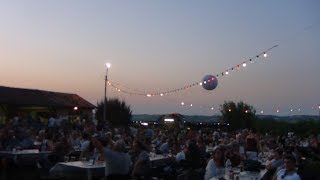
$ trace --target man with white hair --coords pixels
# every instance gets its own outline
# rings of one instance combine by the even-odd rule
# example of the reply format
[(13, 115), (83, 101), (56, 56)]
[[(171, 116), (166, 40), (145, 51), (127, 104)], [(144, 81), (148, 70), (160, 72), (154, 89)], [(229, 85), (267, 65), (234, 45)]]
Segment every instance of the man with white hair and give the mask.
[(132, 164), (130, 156), (126, 153), (125, 152), (125, 146), (126, 146), (123, 140), (117, 140), (113, 145), (111, 150), (107, 147), (103, 147), (103, 146), (100, 141), (93, 137), (91, 140), (94, 146), (95, 147), (104, 155), (106, 163), (105, 173), (106, 179), (111, 180), (115, 179), (118, 180), (123, 180), (128, 179), (129, 175), (129, 172), (131, 164)]

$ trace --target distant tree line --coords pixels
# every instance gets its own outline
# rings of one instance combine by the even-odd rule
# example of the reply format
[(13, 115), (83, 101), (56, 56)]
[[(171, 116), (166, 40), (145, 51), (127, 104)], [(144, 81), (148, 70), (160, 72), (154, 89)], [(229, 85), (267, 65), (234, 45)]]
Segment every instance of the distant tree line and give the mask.
[(259, 132), (263, 133), (284, 134), (289, 132), (293, 132), (299, 135), (305, 135), (316, 134), (320, 132), (320, 121), (311, 119), (309, 120), (294, 121), (294, 119), (283, 120), (279, 121), (272, 118), (266, 119), (259, 119), (256, 115), (256, 111), (254, 107), (241, 101), (241, 102), (236, 103), (232, 101), (228, 101), (221, 105), (220, 106), (221, 117), (221, 121), (225, 123), (229, 123), (229, 129), (234, 130), (246, 128), (248, 129), (255, 128)]
[[(294, 121), (294, 119), (283, 120), (279, 121), (272, 118), (266, 119), (259, 119), (256, 115), (256, 111), (253, 106), (248, 104), (241, 101), (237, 103), (231, 101), (227, 101), (220, 105), (221, 118), (221, 122), (229, 124), (229, 130), (234, 130), (247, 128), (248, 129), (255, 128), (259, 132), (263, 133), (284, 134), (289, 132), (293, 132), (299, 135), (305, 135), (316, 134), (320, 132), (320, 120), (308, 120)], [(114, 127), (121, 126), (126, 126), (130, 125), (132, 117), (132, 111), (129, 105), (125, 102), (118, 99), (107, 99), (106, 116), (107, 123), (103, 121), (103, 115), (104, 101), (97, 102), (97, 109), (96, 116), (99, 122), (103, 124), (106, 123)], [(158, 118), (163, 119), (167, 115), (163, 115)]]
[(293, 132), (298, 135), (303, 136), (307, 136), (313, 134), (318, 134), (320, 131), (320, 121), (314, 120), (312, 119), (308, 120), (303, 120), (294, 122), (290, 122), (293, 120), (284, 120), (280, 121), (272, 119), (264, 119), (262, 120), (257, 120), (256, 123), (256, 127), (259, 132), (266, 133), (281, 134), (285, 134), (289, 132)]

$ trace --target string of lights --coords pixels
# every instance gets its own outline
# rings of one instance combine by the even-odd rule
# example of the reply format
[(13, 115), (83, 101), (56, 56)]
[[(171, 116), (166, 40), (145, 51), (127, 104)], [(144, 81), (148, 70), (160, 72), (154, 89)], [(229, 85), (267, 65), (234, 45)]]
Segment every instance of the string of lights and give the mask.
[[(260, 108), (259, 105), (253, 105), (257, 114), (263, 115), (266, 114), (278, 114), (287, 115), (302, 114), (306, 114), (303, 112), (307, 111), (316, 113), (320, 111), (320, 105), (313, 104), (312, 106), (306, 107), (298, 105), (286, 107), (282, 106), (277, 106), (266, 108)], [(172, 96), (168, 96), (166, 97), (161, 97), (158, 99), (167, 103), (174, 104), (178, 107), (180, 107), (186, 109), (199, 109), (203, 111), (208, 113), (219, 114), (221, 109), (220, 105), (206, 105), (200, 104), (202, 105), (192, 102), (183, 100), (183, 101), (175, 99), (171, 99), (168, 97), (174, 97)], [(248, 113), (249, 111), (250, 110), (244, 109), (244, 113)], [(233, 112), (230, 108), (229, 112)], [(155, 98), (150, 98), (153, 99)]]
[[(168, 97), (178, 97), (176, 96), (167, 96), (169, 95), (176, 94), (176, 92), (186, 91), (193, 87), (197, 87), (210, 82), (215, 79), (207, 79), (201, 81), (185, 85), (185, 86), (167, 91), (159, 92), (154, 92), (152, 93), (148, 91), (144, 90), (133, 89), (122, 85), (119, 83), (111, 81), (108, 82), (108, 85), (117, 91), (123, 93), (123, 94), (141, 96), (150, 97), (159, 96), (161, 100), (168, 102), (170, 101), (175, 104), (179, 106), (183, 106), (185, 108), (199, 108), (209, 110), (215, 113), (220, 112), (220, 107), (216, 105), (215, 106), (211, 105), (199, 105), (185, 101), (177, 100), (173, 100)], [(229, 68), (215, 75), (217, 79), (228, 75), (236, 70), (240, 70), (244, 68), (258, 60), (259, 58), (263, 57), (263, 59), (267, 58), (270, 51), (280, 45), (275, 45), (250, 58), (243, 62)], [(301, 114), (304, 110), (310, 111), (310, 107), (305, 108), (302, 106), (296, 105), (298, 106), (284, 107), (280, 107), (278, 106), (270, 109), (262, 108), (256, 108), (256, 114), (266, 114), (270, 113), (283, 114)], [(294, 39), (300, 34), (305, 31), (312, 29), (319, 25), (319, 23), (307, 27), (302, 30), (302, 32), (297, 33), (291, 36), (280, 44), (285, 44)], [(311, 110), (319, 112), (319, 118), (320, 116), (320, 104), (316, 105), (312, 105)]]
[[(144, 96), (148, 97), (159, 96), (165, 96), (173, 94), (182, 91), (188, 90), (188, 89), (193, 87), (200, 86), (204, 83), (204, 84), (209, 83), (215, 79), (209, 79), (206, 80), (189, 84), (188, 84), (183, 87), (178, 88), (167, 91), (161, 92), (150, 92), (138, 90), (134, 91), (129, 89), (130, 88), (121, 88), (118, 83), (109, 80), (107, 84), (118, 91), (119, 92), (125, 93), (131, 95)], [(247, 67), (249, 63), (252, 63), (261, 57), (266, 58), (268, 57), (267, 53), (278, 46), (279, 45), (275, 45), (265, 50), (249, 59), (241, 63), (231, 67), (215, 75), (216, 79), (225, 75), (229, 75), (231, 71), (238, 70), (240, 70), (242, 66), (243, 68)]]
[[(311, 107), (305, 107), (297, 105), (295, 106), (288, 107), (276, 106), (272, 108), (259, 108), (257, 104), (253, 106), (258, 108), (255, 108), (257, 114), (263, 115), (264, 114), (278, 114), (289, 115), (300, 114), (307, 110), (308, 111), (312, 110), (310, 111), (317, 113), (320, 109), (320, 105), (313, 104)], [(197, 103), (186, 100), (171, 99), (168, 97), (174, 97), (172, 96), (167, 96), (165, 97), (160, 97), (159, 100), (161, 100), (165, 102), (166, 103), (174, 104), (178, 107), (187, 108), (200, 109), (204, 111), (205, 112), (211, 112), (215, 114), (219, 114), (221, 109), (219, 105), (211, 105), (197, 104)], [(124, 94), (131, 95), (125, 92), (127, 91), (122, 91), (118, 89), (114, 88), (117, 92), (124, 92)], [(245, 109), (244, 108), (244, 113), (248, 113), (249, 111)], [(115, 83), (119, 86), (125, 86), (118, 83)], [(138, 93), (136, 94), (143, 95), (144, 95), (144, 93)], [(233, 112), (230, 109), (229, 112)], [(139, 90), (134, 90), (137, 91)]]
[[(220, 112), (220, 107), (216, 107), (212, 105), (197, 105), (194, 103), (183, 101), (168, 99), (164, 96), (167, 96), (179, 92), (185, 91), (190, 88), (198, 86), (202, 86), (203, 83), (207, 83), (211, 81), (211, 79), (206, 80), (198, 82), (186, 85), (186, 86), (175, 89), (168, 91), (151, 93), (147, 93), (147, 91), (137, 89), (133, 89), (126, 86), (118, 82), (108, 81), (107, 84), (115, 90), (122, 93), (127, 94), (131, 96), (137, 96), (152, 97), (156, 96), (161, 97), (162, 100), (173, 103), (179, 106), (182, 106), (186, 108), (197, 108), (204, 109), (210, 111), (216, 112)], [(252, 63), (261, 57), (266, 58), (268, 57), (267, 52), (279, 46), (275, 45), (270, 48), (243, 62), (242, 63), (227, 69), (224, 71), (215, 75), (216, 78), (228, 75), (235, 70), (240, 70), (242, 66), (243, 68), (247, 67), (248, 63)], [(256, 114), (276, 113), (287, 114), (298, 114), (310, 108), (281, 108), (277, 107), (275, 108), (271, 108), (271, 110), (259, 108), (256, 109)], [(311, 109), (316, 111), (320, 111), (320, 107), (312, 106)]]

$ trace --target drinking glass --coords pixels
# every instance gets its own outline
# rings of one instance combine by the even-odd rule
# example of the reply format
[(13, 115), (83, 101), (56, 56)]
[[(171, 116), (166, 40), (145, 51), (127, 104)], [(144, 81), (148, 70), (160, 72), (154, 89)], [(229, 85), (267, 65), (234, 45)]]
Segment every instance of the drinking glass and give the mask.
[(64, 161), (67, 162), (69, 161), (69, 156), (64, 156)]
[(76, 157), (75, 156), (71, 156), (71, 161), (75, 161), (76, 159)]

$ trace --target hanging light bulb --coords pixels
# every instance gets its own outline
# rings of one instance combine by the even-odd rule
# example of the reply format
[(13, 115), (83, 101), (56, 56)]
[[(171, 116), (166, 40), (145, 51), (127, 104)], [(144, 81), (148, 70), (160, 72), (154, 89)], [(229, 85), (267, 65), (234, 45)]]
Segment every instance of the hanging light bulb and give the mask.
[(248, 65), (245, 63), (243, 63), (242, 66), (245, 67)]
[(151, 94), (147, 94), (147, 97), (151, 97)]
[(184, 104), (184, 102), (181, 102), (182, 107)]
[(165, 94), (161, 93), (160, 96), (163, 96)]
[(226, 71), (225, 74), (228, 75), (229, 73), (230, 72)]
[(264, 58), (268, 57), (267, 56), (266, 52), (263, 53)]
[(190, 104), (191, 108), (193, 105), (194, 104)]

